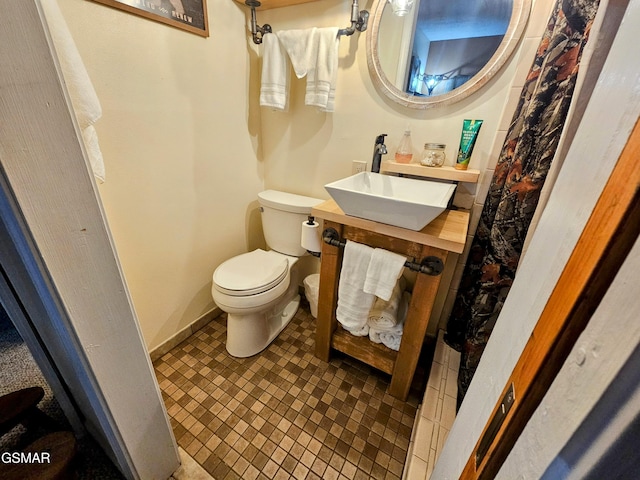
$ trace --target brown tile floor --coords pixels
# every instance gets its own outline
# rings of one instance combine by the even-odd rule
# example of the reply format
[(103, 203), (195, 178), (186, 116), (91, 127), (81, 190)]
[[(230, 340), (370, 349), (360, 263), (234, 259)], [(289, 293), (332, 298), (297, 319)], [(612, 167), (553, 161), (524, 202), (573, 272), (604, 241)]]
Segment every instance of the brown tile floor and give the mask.
[(249, 359), (237, 359), (229, 356), (225, 349), (226, 324), (224, 315), (215, 320), (155, 362), (156, 371), (178, 444), (218, 480), (227, 479), (400, 479), (421, 392), (412, 392), (405, 403), (386, 394), (390, 377), (355, 360), (336, 354), (328, 364), (313, 355), (315, 321), (304, 303), (291, 323), (265, 351)]

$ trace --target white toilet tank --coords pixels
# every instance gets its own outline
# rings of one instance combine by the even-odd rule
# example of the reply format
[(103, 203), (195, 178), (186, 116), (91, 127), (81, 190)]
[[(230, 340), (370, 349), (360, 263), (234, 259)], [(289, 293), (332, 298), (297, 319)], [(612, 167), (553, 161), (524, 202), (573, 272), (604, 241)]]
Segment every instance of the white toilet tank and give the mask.
[(267, 190), (257, 194), (261, 208), (261, 214), (263, 230), (266, 242), (269, 248), (283, 254), (299, 257), (305, 254), (306, 250), (300, 246), (301, 239), (302, 224), (309, 216), (313, 207), (323, 202), (324, 200), (273, 190)]

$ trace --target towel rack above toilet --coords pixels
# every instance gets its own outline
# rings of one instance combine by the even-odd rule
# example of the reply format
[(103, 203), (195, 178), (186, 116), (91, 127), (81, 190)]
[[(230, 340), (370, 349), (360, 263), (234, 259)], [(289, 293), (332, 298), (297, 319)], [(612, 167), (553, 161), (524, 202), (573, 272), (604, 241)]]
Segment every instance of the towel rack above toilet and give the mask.
[[(363, 32), (367, 29), (369, 14), (367, 10), (359, 10), (358, 0), (353, 0), (351, 11), (351, 25), (348, 27), (338, 31), (338, 36), (349, 36), (355, 33), (355, 31)], [(259, 0), (245, 0), (245, 5), (251, 8), (251, 30), (254, 44), (262, 44), (262, 38), (265, 34), (272, 33), (272, 28), (268, 23), (260, 27), (257, 22), (256, 8), (262, 6)]]

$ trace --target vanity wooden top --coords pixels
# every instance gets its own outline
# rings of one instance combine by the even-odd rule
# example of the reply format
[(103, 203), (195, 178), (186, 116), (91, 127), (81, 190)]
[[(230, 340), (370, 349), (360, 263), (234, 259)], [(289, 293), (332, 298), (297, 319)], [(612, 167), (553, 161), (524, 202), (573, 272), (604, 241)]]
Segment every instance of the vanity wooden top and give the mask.
[(465, 246), (469, 222), (469, 211), (463, 210), (446, 210), (420, 231), (415, 231), (347, 215), (342, 211), (332, 198), (320, 204), (312, 209), (312, 215), (322, 219), (359, 228), (384, 235), (438, 248), (456, 253), (462, 253)]

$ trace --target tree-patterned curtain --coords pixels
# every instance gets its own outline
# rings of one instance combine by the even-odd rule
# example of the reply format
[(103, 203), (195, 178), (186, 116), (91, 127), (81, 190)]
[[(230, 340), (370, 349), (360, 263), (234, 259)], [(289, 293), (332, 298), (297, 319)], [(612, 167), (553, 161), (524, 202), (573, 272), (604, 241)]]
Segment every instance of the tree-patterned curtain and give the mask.
[(497, 163), (488, 194), (475, 235), (451, 316), (448, 322), (445, 342), (462, 353), (458, 381), (458, 407), (464, 397), (513, 281), (528, 229), (536, 207), (540, 193), (558, 145), (575, 86), (580, 58), (600, 0), (557, 0), (524, 86)]

